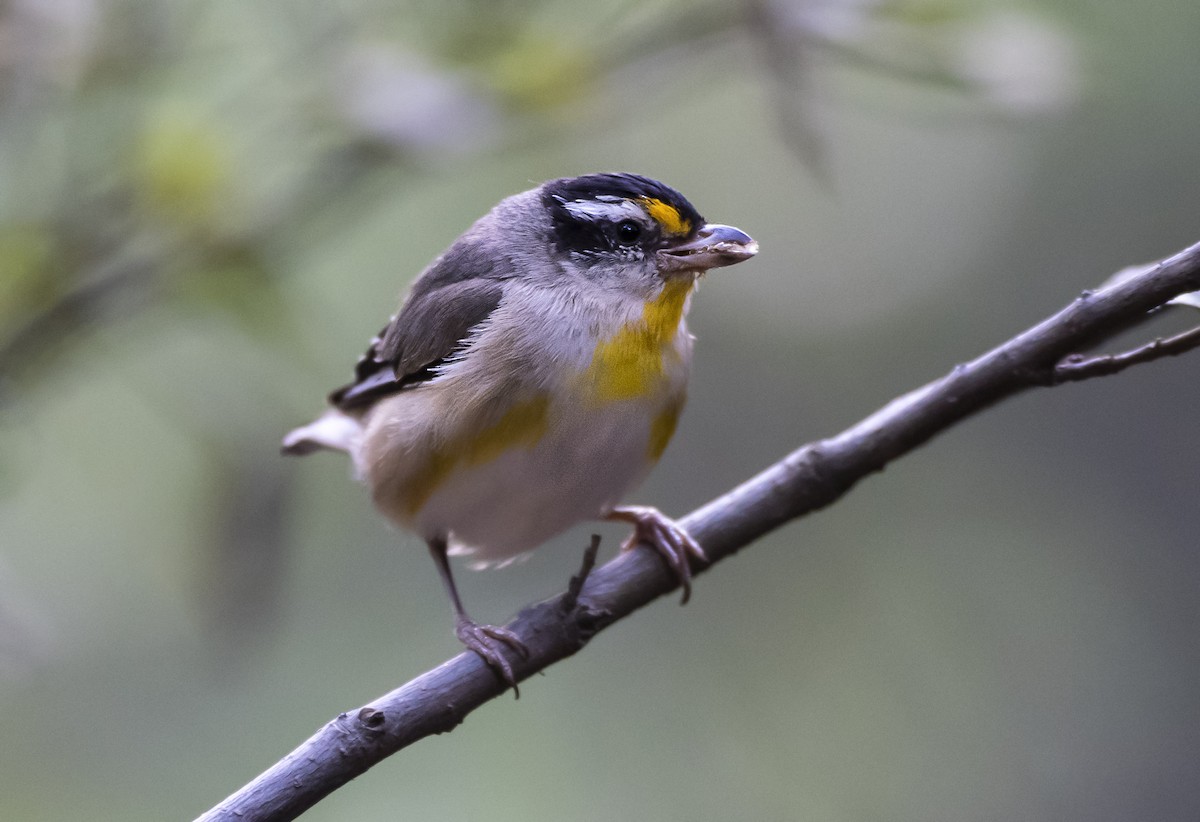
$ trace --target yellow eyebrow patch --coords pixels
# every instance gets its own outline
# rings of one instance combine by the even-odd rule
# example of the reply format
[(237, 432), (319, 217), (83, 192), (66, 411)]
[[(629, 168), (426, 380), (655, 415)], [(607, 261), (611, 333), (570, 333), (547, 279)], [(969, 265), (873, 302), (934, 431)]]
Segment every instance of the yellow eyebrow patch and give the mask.
[(661, 200), (654, 198), (639, 198), (640, 203), (654, 220), (659, 223), (665, 232), (670, 235), (687, 235), (692, 229), (690, 220), (683, 218), (675, 207)]

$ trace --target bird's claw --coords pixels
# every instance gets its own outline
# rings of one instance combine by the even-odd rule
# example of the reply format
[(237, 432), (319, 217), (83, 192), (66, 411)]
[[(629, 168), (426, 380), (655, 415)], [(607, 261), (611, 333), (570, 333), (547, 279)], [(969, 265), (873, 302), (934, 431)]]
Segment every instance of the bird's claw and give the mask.
[(523, 659), (528, 659), (529, 651), (523, 642), (511, 631), (503, 627), (478, 624), (462, 615), (456, 622), (455, 634), (465, 647), (480, 656), (514, 691), (514, 695), (519, 698), (519, 692), (513, 670), (503, 651), (503, 646), (507, 646)]
[(621, 550), (627, 552), (643, 542), (650, 545), (662, 556), (678, 580), (682, 590), (681, 604), (686, 604), (690, 598), (692, 573), (688, 557), (692, 557), (707, 563), (707, 557), (702, 548), (683, 527), (653, 507), (645, 506), (624, 506), (612, 509), (607, 518), (631, 523), (634, 527), (634, 533), (623, 544)]

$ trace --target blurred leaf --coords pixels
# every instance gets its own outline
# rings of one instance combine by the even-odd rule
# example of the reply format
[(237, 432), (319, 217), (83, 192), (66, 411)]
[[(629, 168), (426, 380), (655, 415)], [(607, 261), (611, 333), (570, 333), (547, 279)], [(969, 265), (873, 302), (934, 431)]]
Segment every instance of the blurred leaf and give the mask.
[(222, 204), (228, 195), (231, 175), (231, 152), (227, 142), (218, 130), (202, 120), (198, 112), (175, 106), (157, 112), (145, 125), (135, 159), (138, 190), (148, 211), (186, 229), (208, 231), (217, 219)]
[(205, 265), (185, 271), (175, 282), (176, 294), (188, 306), (201, 310), (216, 309), (231, 317), (253, 337), (270, 339), (278, 335), (286, 320), (276, 282), (258, 254), (251, 248), (224, 249)]
[(596, 62), (591, 52), (579, 46), (566, 43), (561, 33), (543, 32), (527, 32), (497, 53), (483, 66), (487, 81), (516, 108), (537, 111), (544, 111), (581, 98), (590, 90)]
[(33, 305), (42, 301), (47, 293), (53, 290), (50, 274), (50, 265), (54, 255), (53, 238), (45, 228), (35, 225), (0, 226), (0, 323), (5, 323), (15, 316), (29, 311)]

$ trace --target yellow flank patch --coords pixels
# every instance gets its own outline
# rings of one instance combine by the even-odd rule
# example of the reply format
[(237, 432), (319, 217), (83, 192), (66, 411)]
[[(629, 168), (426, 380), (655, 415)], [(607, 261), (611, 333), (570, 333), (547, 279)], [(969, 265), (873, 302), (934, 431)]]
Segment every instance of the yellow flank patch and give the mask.
[(683, 407), (683, 397), (680, 396), (667, 405), (651, 422), (647, 451), (647, 456), (652, 462), (656, 462), (661, 458), (675, 431), (680, 413)]
[(497, 458), (506, 451), (518, 447), (531, 448), (539, 442), (546, 432), (548, 424), (549, 396), (544, 395), (513, 405), (497, 420), (477, 434), (468, 434), (444, 443), (409, 480), (402, 489), (405, 513), (410, 517), (415, 516), (439, 485), (447, 479), (454, 469), (486, 463)]
[(691, 231), (692, 227), (690, 220), (683, 218), (675, 207), (659, 199), (646, 197), (638, 200), (648, 213), (662, 228), (667, 235), (686, 235)]
[(592, 361), (582, 377), (594, 401), (605, 402), (633, 399), (648, 394), (659, 385), (664, 374), (664, 358), (675, 354), (668, 346), (674, 338), (682, 318), (686, 300), (693, 286), (691, 279), (668, 280), (659, 295), (645, 304), (641, 318), (624, 324), (613, 336), (599, 343), (593, 353)]

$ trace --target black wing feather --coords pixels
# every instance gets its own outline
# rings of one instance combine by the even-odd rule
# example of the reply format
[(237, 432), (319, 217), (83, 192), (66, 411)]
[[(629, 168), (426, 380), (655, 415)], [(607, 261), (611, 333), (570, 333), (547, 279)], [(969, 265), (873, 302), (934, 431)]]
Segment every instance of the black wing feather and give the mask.
[(381, 398), (433, 378), (436, 368), (457, 351), (473, 329), (489, 317), (502, 299), (502, 280), (512, 275), (512, 264), (509, 260), (488, 255), (483, 245), (473, 240), (471, 231), (457, 242), (416, 281), (408, 298), (398, 313), (371, 343), (367, 351), (355, 366), (355, 381), (329, 394), (329, 403), (343, 410), (360, 409)]

